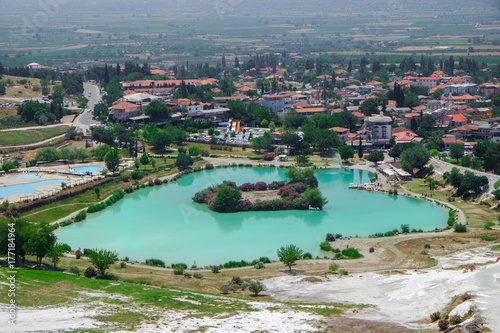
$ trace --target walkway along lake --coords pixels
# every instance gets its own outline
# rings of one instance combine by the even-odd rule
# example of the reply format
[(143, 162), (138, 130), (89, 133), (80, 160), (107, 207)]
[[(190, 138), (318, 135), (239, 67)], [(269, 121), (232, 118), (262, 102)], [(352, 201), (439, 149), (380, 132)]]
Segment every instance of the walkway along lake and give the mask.
[(57, 230), (58, 241), (70, 244), (72, 248), (105, 248), (117, 251), (121, 259), (127, 256), (132, 260), (144, 261), (149, 258), (157, 258), (169, 263), (185, 262), (190, 267), (195, 260), (198, 266), (221, 264), (231, 260), (252, 260), (264, 255), (273, 260), (277, 260), (276, 251), (281, 245), (294, 244), (315, 256), (325, 255), (319, 250), (320, 241), (324, 241), (326, 233), (340, 233), (346, 236), (366, 237), (371, 234), (400, 228), (401, 224), (409, 224), (411, 229), (422, 229), (426, 231), (445, 227), (448, 214), (446, 210), (434, 204), (416, 199), (358, 190), (348, 189), (349, 183), (362, 183), (369, 182), (368, 172), (360, 170), (325, 169), (317, 171), (320, 189), (329, 202), (322, 211), (303, 211), (247, 212), (224, 214), (209, 211), (206, 205), (194, 203), (191, 199), (195, 192), (226, 180), (233, 180), (239, 185), (245, 182), (284, 180), (285, 170), (276, 168), (226, 168), (199, 172), (184, 176), (178, 181), (165, 185), (142, 189), (126, 196), (119, 202), (98, 213), (89, 214), (87, 220)]

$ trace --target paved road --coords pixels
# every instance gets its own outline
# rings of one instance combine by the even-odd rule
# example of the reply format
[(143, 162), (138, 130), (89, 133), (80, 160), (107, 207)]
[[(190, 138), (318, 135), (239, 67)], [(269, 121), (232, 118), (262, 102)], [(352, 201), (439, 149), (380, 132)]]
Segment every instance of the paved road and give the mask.
[(88, 83), (84, 83), (84, 95), (89, 101), (86, 110), (82, 113), (76, 117), (73, 124), (77, 127), (82, 130), (83, 133), (87, 133), (87, 130), (90, 130), (90, 125), (98, 123), (92, 119), (92, 113), (95, 105), (101, 101), (102, 97), (100, 93), (100, 86)]

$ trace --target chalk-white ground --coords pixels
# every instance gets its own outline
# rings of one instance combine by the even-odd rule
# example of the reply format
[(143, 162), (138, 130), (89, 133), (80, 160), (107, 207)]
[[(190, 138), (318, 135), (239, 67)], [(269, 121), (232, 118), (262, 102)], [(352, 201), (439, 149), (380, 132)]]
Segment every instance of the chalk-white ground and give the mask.
[[(348, 276), (331, 275), (320, 283), (311, 283), (304, 281), (302, 276), (286, 276), (269, 279), (264, 282), (270, 294), (278, 300), (290, 301), (357, 304), (373, 305), (367, 309), (354, 316), (358, 318), (396, 323), (411, 328), (430, 328), (427, 324), (423, 325), (415, 322), (427, 319), (431, 313), (442, 310), (450, 302), (452, 297), (468, 293), (476, 296), (471, 304), (480, 310), (490, 329), (495, 332), (500, 332), (500, 319), (497, 312), (500, 307), (500, 263), (495, 263), (499, 252), (493, 253), (486, 248), (478, 248), (438, 258), (438, 266), (430, 269), (417, 271), (399, 271), (393, 274), (371, 273), (361, 273)], [(475, 271), (466, 271), (456, 268), (468, 264), (486, 264), (478, 267)]]

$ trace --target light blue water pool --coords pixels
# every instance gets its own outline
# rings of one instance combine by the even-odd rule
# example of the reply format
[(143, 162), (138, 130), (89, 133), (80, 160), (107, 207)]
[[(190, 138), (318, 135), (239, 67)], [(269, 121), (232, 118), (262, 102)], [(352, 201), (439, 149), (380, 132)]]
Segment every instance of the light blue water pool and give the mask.
[(5, 198), (13, 195), (20, 194), (29, 194), (39, 192), (35, 189), (40, 186), (49, 185), (61, 184), (63, 182), (67, 182), (67, 179), (50, 179), (48, 180), (44, 180), (36, 182), (21, 184), (11, 185), (0, 187), (0, 197)]
[(30, 174), (18, 174), (10, 176), (7, 178), (11, 179), (30, 180), (43, 178), (45, 176), (42, 174), (28, 173)]
[(89, 165), (85, 166), (81, 166), (73, 167), (72, 169), (76, 171), (76, 172), (87, 173), (87, 172), (92, 174), (100, 172), (105, 171), (105, 169), (99, 166), (93, 165)]
[(445, 227), (448, 215), (446, 210), (428, 202), (406, 197), (348, 189), (348, 184), (369, 182), (368, 172), (353, 170), (319, 170), (317, 174), (320, 189), (329, 201), (322, 211), (303, 211), (247, 212), (225, 214), (209, 211), (205, 205), (194, 203), (191, 199), (195, 192), (228, 179), (235, 181), (240, 185), (245, 182), (264, 181), (268, 183), (274, 180), (285, 179), (284, 169), (264, 168), (228, 168), (211, 170), (186, 175), (177, 182), (136, 191), (105, 210), (88, 216), (87, 220), (60, 229), (56, 232), (59, 240), (76, 248), (105, 248), (117, 251), (120, 256), (142, 261), (148, 258), (159, 258), (168, 263), (184, 262), (190, 265), (196, 260), (198, 265), (220, 264), (232, 260), (252, 260), (261, 256), (277, 259), (276, 251), (281, 245), (294, 244), (313, 255), (323, 256), (319, 248), (320, 242), (324, 241), (326, 233), (340, 233), (346, 236), (364, 236), (400, 228), (401, 224), (409, 224), (411, 228), (428, 230)]

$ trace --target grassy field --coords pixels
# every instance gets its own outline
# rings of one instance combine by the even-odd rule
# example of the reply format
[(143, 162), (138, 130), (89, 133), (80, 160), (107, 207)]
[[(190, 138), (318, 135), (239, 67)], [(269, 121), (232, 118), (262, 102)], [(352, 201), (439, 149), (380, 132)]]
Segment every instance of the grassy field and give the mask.
[(459, 198), (453, 198), (446, 190), (435, 190), (431, 192), (428, 186), (420, 186), (424, 184), (424, 179), (415, 179), (410, 182), (408, 182), (403, 186), (410, 191), (422, 195), (427, 194), (429, 197), (432, 193), (432, 198), (438, 200), (445, 202), (449, 202), (465, 212), (465, 214), (470, 227), (482, 228), (489, 222), (498, 223), (497, 216), (498, 212), (488, 207), (488, 206), (469, 201), (464, 201)]
[(4, 131), (0, 132), (0, 146), (4, 146), (21, 145), (33, 143), (45, 140), (65, 133), (69, 126), (59, 126), (48, 128), (27, 130), (23, 131)]

